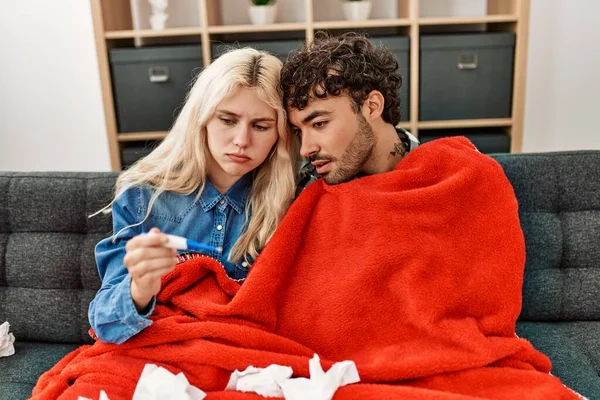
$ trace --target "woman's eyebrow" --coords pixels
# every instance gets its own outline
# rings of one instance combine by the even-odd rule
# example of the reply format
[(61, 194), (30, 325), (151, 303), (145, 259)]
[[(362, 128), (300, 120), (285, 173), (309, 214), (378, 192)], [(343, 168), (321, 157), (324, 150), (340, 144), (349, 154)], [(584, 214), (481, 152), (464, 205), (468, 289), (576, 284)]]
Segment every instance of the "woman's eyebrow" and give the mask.
[(252, 122), (259, 122), (263, 121), (270, 122), (275, 122), (275, 119), (270, 117), (261, 117), (263, 118), (258, 118), (252, 119)]
[(238, 117), (239, 119), (240, 115), (238, 115), (238, 114), (228, 110), (222, 109), (217, 109), (217, 113), (225, 114), (230, 116), (237, 117)]
[[(238, 114), (234, 112), (224, 109), (219, 109), (218, 108), (217, 113), (223, 114), (234, 117), (238, 118), (242, 117)], [(275, 122), (275, 119), (271, 117), (258, 117), (260, 118), (255, 118), (250, 121), (253, 122), (259, 122), (264, 121), (271, 122)]]

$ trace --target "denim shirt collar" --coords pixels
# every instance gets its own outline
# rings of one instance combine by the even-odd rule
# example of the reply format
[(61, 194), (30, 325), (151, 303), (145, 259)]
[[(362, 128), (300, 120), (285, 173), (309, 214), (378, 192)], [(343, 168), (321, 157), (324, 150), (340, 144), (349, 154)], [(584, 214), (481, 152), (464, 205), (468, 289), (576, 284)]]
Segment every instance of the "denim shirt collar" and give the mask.
[(223, 199), (240, 215), (244, 210), (246, 202), (251, 186), (251, 179), (250, 174), (247, 174), (242, 177), (224, 194), (222, 194), (217, 190), (209, 179), (206, 180), (204, 189), (200, 197), (200, 204), (205, 212), (210, 210), (217, 205), (220, 200)]

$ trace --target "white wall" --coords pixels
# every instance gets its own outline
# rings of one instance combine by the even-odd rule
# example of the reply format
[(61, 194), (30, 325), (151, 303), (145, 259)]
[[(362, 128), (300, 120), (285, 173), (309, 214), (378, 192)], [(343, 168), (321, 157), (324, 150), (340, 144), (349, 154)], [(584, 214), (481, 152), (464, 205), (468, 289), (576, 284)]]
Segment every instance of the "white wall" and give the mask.
[(91, 16), (90, 2), (86, 0), (20, 0), (16, 1), (2, 1), (2, 10), (0, 14), (0, 170), (33, 171), (55, 170), (60, 171), (110, 171), (110, 165)]
[[(2, 57), (0, 72), (0, 170), (52, 170), (109, 171), (110, 165), (89, 0), (20, 0), (3, 2), (0, 17), (0, 46)], [(597, 126), (600, 104), (596, 97), (600, 90), (600, 75), (596, 71), (600, 58), (597, 45), (600, 41), (600, 31), (592, 27), (600, 12), (600, 0), (532, 0), (523, 150), (529, 152), (580, 149), (600, 149), (600, 130)], [(480, 13), (478, 0), (444, 0), (469, 5), (469, 9), (447, 7), (453, 14)], [(425, 15), (435, 15), (435, 10), (431, 9), (432, 0), (423, 0)]]
[(600, 149), (600, 127), (597, 120), (600, 115), (600, 75), (597, 70), (600, 63), (600, 52), (597, 47), (600, 42), (600, 30), (596, 29), (600, 13), (600, 0), (532, 0), (531, 11), (524, 133), (524, 151), (553, 151), (583, 149)]

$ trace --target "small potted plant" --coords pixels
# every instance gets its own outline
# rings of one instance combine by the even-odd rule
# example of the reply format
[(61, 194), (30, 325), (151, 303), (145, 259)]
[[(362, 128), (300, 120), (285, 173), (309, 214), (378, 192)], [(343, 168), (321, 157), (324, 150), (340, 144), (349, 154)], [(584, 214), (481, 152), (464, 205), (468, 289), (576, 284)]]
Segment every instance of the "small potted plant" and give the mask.
[(368, 19), (371, 11), (372, 5), (371, 0), (342, 0), (344, 13), (347, 20), (361, 20)]
[(277, 13), (276, 0), (250, 0), (251, 4), (249, 8), (249, 16), (252, 24), (256, 25), (260, 25), (271, 24), (275, 22)]

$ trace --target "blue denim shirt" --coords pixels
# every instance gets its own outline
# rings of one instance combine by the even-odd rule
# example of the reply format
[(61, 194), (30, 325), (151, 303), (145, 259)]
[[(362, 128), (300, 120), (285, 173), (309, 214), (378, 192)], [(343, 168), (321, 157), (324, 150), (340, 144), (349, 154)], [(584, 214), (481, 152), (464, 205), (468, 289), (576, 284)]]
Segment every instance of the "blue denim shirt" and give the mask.
[[(148, 318), (152, 313), (156, 302), (153, 298), (146, 314), (142, 315), (137, 311), (130, 293), (131, 279), (123, 263), (126, 242), (133, 237), (156, 227), (162, 232), (181, 236), (222, 249), (222, 253), (205, 253), (223, 264), (229, 276), (234, 279), (242, 279), (246, 277), (250, 265), (243, 260), (233, 264), (227, 260), (231, 249), (246, 227), (246, 217), (245, 208), (251, 187), (251, 178), (247, 175), (236, 182), (226, 194), (219, 193), (208, 179), (199, 200), (195, 201), (197, 191), (189, 195), (166, 192), (160, 195), (155, 202), (147, 219), (139, 225), (128, 228), (121, 232), (113, 244), (113, 235), (97, 243), (95, 250), (96, 261), (102, 285), (89, 307), (89, 321), (97, 337), (106, 343), (122, 343), (153, 323)], [(113, 227), (113, 234), (130, 225), (138, 223), (144, 219), (149, 201), (154, 191), (148, 188), (133, 187), (124, 191), (112, 205)]]

